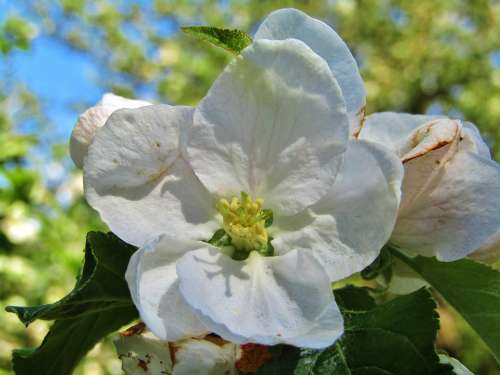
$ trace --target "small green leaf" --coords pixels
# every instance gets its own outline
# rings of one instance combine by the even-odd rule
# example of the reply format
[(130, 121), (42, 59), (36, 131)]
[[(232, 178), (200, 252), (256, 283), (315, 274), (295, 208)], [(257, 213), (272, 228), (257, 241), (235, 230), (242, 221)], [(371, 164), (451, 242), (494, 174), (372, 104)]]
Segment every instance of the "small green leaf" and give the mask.
[(393, 248), (393, 254), (403, 261), (414, 270), (434, 288), (438, 291), (449, 304), (454, 307), (480, 336), (489, 347), (497, 360), (500, 361), (500, 272), (482, 264), (466, 259), (453, 262), (440, 262), (433, 258), (421, 257), (409, 258)]
[(345, 335), (332, 346), (323, 350), (307, 350), (288, 347), (276, 356), (273, 361), (263, 366), (256, 374), (265, 375), (286, 373), (297, 375), (345, 375), (349, 374), (362, 375), (375, 374), (385, 375), (390, 374), (407, 375), (420, 374), (425, 375), (452, 374), (451, 366), (440, 364), (438, 356), (435, 351), (434, 342), (439, 325), (435, 302), (428, 291), (423, 289), (408, 295), (397, 298), (381, 305), (376, 305), (366, 290), (349, 286), (335, 291), (336, 299), (343, 313), (345, 324)]
[(252, 38), (243, 31), (235, 29), (226, 29), (204, 26), (193, 26), (191, 27), (182, 27), (182, 31), (197, 38), (211, 43), (217, 46), (236, 54), (240, 53), (243, 49), (252, 43)]
[(17, 314), (20, 320), (27, 325), (37, 319), (56, 320), (40, 346), (35, 349), (19, 349), (14, 351), (13, 360), (14, 371), (17, 375), (40, 374), (62, 375), (70, 374), (81, 358), (102, 338), (138, 317), (138, 313), (132, 302), (124, 276), (130, 257), (136, 249), (125, 243), (112, 234), (90, 232), (87, 237), (84, 262), (81, 273), (73, 290), (64, 298), (53, 304), (28, 307), (9, 306), (6, 310)]
[(221, 247), (228, 246), (231, 244), (231, 240), (230, 236), (226, 233), (224, 229), (218, 229), (214, 234), (211, 239), (207, 241), (210, 244), (217, 247)]

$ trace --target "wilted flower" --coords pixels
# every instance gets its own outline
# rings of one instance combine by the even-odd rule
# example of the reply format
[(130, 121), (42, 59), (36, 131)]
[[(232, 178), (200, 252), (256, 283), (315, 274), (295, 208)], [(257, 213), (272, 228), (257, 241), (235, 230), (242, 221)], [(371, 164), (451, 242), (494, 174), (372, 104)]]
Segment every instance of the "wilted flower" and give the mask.
[(160, 339), (174, 341), (213, 332), (234, 343), (254, 342), (269, 345), (283, 343), (312, 348), (324, 347), (334, 342), (343, 332), (343, 322), (329, 284), (359, 271), (374, 260), (391, 233), (399, 204), (402, 167), (397, 158), (382, 147), (363, 141), (349, 140), (349, 134), (356, 129), (364, 96), (355, 64), (346, 46), (328, 26), (297, 11), (284, 9), (269, 16), (258, 31), (256, 40), (225, 69), (196, 109), (158, 105), (115, 111), (96, 133), (84, 165), (84, 179), (87, 199), (113, 231), (125, 241), (141, 247), (132, 257), (126, 275), (134, 302), (148, 328)]
[(394, 245), (414, 253), (426, 256), (434, 256), (443, 261), (453, 261), (467, 256), (488, 242), (494, 243), (494, 236), (500, 228), (500, 166), (492, 160), (487, 146), (482, 140), (476, 127), (470, 123), (445, 118), (394, 113), (378, 113), (368, 117), (365, 125), (360, 134), (360, 139), (370, 140), (381, 144), (391, 149), (400, 157), (405, 169), (401, 204), (396, 225), (390, 241)]

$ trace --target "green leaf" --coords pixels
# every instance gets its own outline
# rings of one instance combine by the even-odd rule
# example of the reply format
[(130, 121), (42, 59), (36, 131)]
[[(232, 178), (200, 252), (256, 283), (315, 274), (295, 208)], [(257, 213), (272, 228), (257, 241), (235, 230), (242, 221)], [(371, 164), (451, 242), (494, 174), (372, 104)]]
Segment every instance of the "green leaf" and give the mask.
[[(435, 310), (436, 305), (429, 292), (424, 289), (377, 306), (366, 290), (352, 287), (346, 287), (335, 292), (337, 302), (341, 308), (345, 321), (345, 332), (343, 337), (332, 346), (323, 350), (306, 350), (288, 348), (272, 362), (265, 365), (258, 371), (257, 375), (267, 375), (283, 373), (298, 375), (337, 375), (351, 374), (355, 375), (422, 374), (451, 374), (451, 366), (439, 364), (439, 358), (435, 352), (434, 341), (439, 327), (438, 316)], [(285, 366), (292, 366), (293, 371), (284, 372)]]
[(87, 237), (84, 262), (81, 273), (73, 290), (64, 298), (53, 304), (28, 307), (8, 306), (6, 310), (17, 314), (20, 320), (27, 325), (37, 319), (53, 320), (57, 319), (38, 348), (14, 350), (13, 361), (14, 370), (17, 375), (32, 374), (70, 374), (81, 358), (102, 338), (138, 317), (138, 313), (132, 302), (124, 276), (129, 259), (136, 248), (125, 243), (112, 234), (90, 232)]
[(105, 336), (117, 330), (137, 317), (136, 308), (130, 307), (119, 307), (104, 311), (93, 313), (73, 319), (58, 320), (52, 326), (49, 332), (42, 342), (41, 346), (36, 349), (16, 349), (13, 354), (13, 369), (16, 375), (30, 375), (34, 374), (47, 375), (70, 375), (82, 357), (97, 343)]
[(414, 270), (434, 288), (438, 291), (449, 304), (454, 307), (487, 344), (498, 361), (500, 360), (500, 272), (482, 264), (466, 259), (453, 262), (439, 262), (434, 258), (420, 257), (410, 258), (393, 249), (393, 254), (403, 261)]
[(226, 29), (204, 26), (193, 26), (191, 27), (181, 27), (182, 31), (197, 38), (211, 43), (217, 46), (236, 54), (240, 53), (243, 49), (252, 43), (252, 38), (243, 31), (235, 29)]
[(73, 290), (66, 296), (56, 303), (29, 307), (8, 306), (6, 310), (17, 314), (20, 320), (27, 325), (37, 319), (49, 320), (75, 318), (81, 315), (123, 307), (128, 307), (132, 305), (130, 294), (124, 276), (130, 257), (137, 248), (123, 242), (114, 235), (96, 232), (90, 232), (87, 236), (84, 262), (81, 273)]

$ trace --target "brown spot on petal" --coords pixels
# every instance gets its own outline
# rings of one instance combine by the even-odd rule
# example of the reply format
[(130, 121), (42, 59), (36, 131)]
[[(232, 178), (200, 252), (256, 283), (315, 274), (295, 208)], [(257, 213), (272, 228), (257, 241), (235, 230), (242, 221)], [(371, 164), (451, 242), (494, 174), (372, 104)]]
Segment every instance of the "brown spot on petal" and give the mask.
[(256, 371), (264, 364), (272, 359), (272, 355), (270, 351), (268, 346), (257, 344), (251, 343), (241, 345), (241, 357), (237, 360), (235, 364), (238, 371), (242, 373), (251, 373)]
[(145, 324), (142, 322), (141, 322), (137, 324), (120, 333), (121, 336), (127, 337), (132, 336), (139, 335), (144, 332), (145, 328)]
[(173, 367), (176, 363), (176, 352), (180, 349), (172, 343), (170, 342), (168, 342), (168, 346), (171, 362)]
[(148, 370), (148, 367), (146, 362), (144, 360), (138, 359), (138, 361), (137, 366), (143, 370), (145, 372), (149, 371)]
[(353, 137), (356, 138), (358, 138), (360, 133), (363, 128), (365, 124), (366, 118), (366, 105), (364, 105), (364, 106), (360, 108), (356, 114), (357, 117), (361, 117), (360, 121), (360, 125), (358, 129), (353, 133)]
[(433, 145), (433, 146), (415, 153), (410, 156), (403, 158), (402, 162), (405, 163), (428, 153), (429, 152), (436, 150), (449, 144), (451, 142), (444, 141)]

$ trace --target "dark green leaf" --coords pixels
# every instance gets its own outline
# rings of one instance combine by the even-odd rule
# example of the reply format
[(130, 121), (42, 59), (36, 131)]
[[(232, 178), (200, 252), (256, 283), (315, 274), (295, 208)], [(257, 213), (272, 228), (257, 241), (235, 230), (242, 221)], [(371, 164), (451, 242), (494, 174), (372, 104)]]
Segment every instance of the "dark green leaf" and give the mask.
[(109, 310), (93, 313), (73, 319), (58, 320), (52, 326), (49, 332), (42, 342), (41, 346), (36, 349), (19, 349), (14, 351), (13, 358), (13, 369), (16, 375), (66, 375), (70, 374), (83, 356), (97, 343), (105, 336), (117, 330), (137, 317), (137, 312), (134, 307), (118, 307)]
[(183, 27), (182, 31), (197, 38), (211, 43), (219, 47), (221, 47), (231, 52), (238, 54), (246, 47), (252, 43), (252, 38), (243, 31), (235, 29), (226, 29), (204, 26), (194, 26), (190, 27)]
[(73, 290), (61, 300), (52, 304), (28, 307), (8, 306), (6, 310), (17, 314), (20, 320), (27, 325), (37, 319), (49, 320), (75, 318), (81, 315), (122, 307), (127, 307), (132, 305), (130, 294), (124, 276), (129, 259), (135, 250), (135, 247), (128, 245), (112, 234), (107, 234), (96, 232), (90, 232), (87, 237), (84, 262), (81, 273)]
[(74, 288), (66, 297), (53, 304), (28, 307), (8, 306), (7, 311), (16, 313), (22, 322), (27, 325), (37, 319), (53, 320), (57, 319), (39, 347), (35, 349), (19, 349), (14, 351), (13, 360), (14, 371), (17, 375), (38, 374), (62, 375), (70, 374), (81, 358), (102, 338), (138, 317), (138, 313), (132, 302), (124, 276), (129, 259), (136, 249), (125, 243), (112, 234), (90, 232), (87, 237), (83, 268)]
[(418, 273), (438, 291), (449, 304), (453, 306), (482, 338), (489, 347), (498, 361), (500, 357), (500, 272), (482, 264), (466, 259), (453, 262), (440, 262), (433, 258), (421, 257), (410, 258), (393, 249), (393, 254), (399, 258)]
[[(303, 350), (290, 348), (275, 357), (274, 361), (265, 365), (258, 371), (258, 375), (267, 375), (283, 373), (298, 375), (335, 375), (354, 374), (358, 375), (417, 374), (451, 374), (451, 367), (439, 363), (439, 359), (435, 351), (434, 342), (439, 326), (435, 303), (427, 290), (422, 289), (414, 293), (377, 306), (366, 290), (360, 288), (346, 287), (335, 292), (337, 301), (342, 310), (345, 321), (345, 334), (336, 344), (324, 350)], [(285, 370), (292, 365), (293, 371)]]
[(349, 285), (335, 291), (335, 297), (337, 304), (345, 310), (350, 310), (363, 311), (370, 310), (376, 307), (375, 301), (369, 294), (368, 289), (364, 288), (356, 287)]

